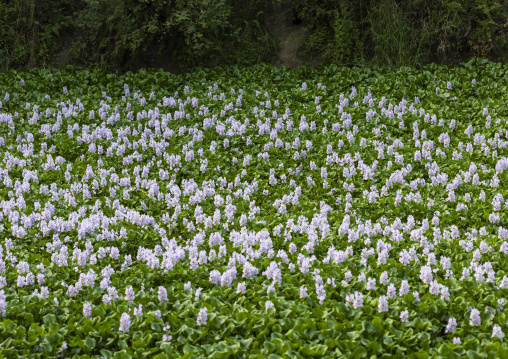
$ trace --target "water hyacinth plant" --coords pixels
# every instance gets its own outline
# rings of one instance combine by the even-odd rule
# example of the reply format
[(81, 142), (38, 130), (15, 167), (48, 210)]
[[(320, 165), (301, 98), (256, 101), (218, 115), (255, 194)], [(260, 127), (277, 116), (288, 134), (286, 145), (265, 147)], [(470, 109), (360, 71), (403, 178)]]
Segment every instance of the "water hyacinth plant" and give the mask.
[(508, 66), (476, 61), (453, 67), (402, 68), (397, 71), (328, 68), (296, 71), (265, 66), (196, 71), (183, 77), (152, 70), (118, 76), (90, 70), (11, 72), (0, 75), (0, 352), (4, 357), (144, 357), (165, 358), (196, 357), (356, 357), (388, 355), (410, 357), (508, 356), (503, 340), (507, 321), (505, 303), (508, 286), (508, 185)]

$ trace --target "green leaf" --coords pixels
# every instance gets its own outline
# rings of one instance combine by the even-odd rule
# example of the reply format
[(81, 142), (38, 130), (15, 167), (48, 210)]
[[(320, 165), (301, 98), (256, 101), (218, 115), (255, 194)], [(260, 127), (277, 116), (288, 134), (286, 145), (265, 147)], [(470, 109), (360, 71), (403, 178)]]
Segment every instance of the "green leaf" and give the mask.
[(48, 314), (44, 316), (43, 320), (44, 324), (48, 325), (48, 327), (51, 323), (55, 323), (56, 321), (56, 316), (53, 314)]
[(85, 340), (85, 347), (89, 349), (91, 349), (95, 348), (96, 343), (95, 339), (88, 336)]
[(122, 350), (114, 353), (113, 358), (118, 359), (131, 359), (132, 357), (133, 356), (129, 355), (125, 349)]

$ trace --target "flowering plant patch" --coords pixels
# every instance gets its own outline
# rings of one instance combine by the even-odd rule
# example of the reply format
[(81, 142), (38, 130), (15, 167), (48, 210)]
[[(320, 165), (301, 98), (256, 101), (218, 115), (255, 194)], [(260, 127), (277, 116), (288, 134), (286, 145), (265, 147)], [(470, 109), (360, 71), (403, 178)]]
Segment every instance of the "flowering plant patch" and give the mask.
[(86, 70), (11, 72), (0, 75), (0, 323), (0, 354), (6, 357), (250, 357), (357, 357), (390, 355), (408, 357), (506, 356), (505, 335), (507, 320), (505, 302), (508, 291), (508, 90), (508, 65), (477, 61), (456, 67), (403, 68), (395, 71), (326, 67), (320, 70), (292, 70), (263, 66), (196, 71), (183, 77), (151, 70), (121, 76)]

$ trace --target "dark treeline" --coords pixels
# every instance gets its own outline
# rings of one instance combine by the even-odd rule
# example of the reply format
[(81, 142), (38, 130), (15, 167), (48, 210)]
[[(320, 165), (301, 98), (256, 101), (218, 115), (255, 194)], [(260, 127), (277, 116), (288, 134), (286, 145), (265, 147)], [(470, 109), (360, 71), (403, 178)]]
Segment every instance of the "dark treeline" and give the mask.
[(392, 66), (419, 66), (427, 63), (452, 64), (474, 57), (488, 58), (495, 61), (508, 61), (508, 0), (297, 0), (291, 1), (267, 0), (0, 0), (0, 70), (17, 69), (30, 69), (36, 67), (62, 67), (68, 64), (87, 67), (99, 67), (112, 71), (121, 72), (146, 67), (155, 67), (177, 72), (186, 71), (198, 66), (207, 67), (225, 64), (254, 64), (260, 62), (293, 66), (334, 63), (343, 66), (381, 65)]

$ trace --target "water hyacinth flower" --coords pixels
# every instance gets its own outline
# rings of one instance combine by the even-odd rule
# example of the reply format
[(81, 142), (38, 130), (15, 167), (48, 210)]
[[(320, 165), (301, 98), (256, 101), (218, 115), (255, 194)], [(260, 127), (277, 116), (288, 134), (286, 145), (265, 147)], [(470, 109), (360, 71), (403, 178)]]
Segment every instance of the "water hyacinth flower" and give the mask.
[(428, 266), (422, 266), (420, 270), (420, 278), (424, 283), (429, 284), (432, 282), (433, 278), (433, 276), (431, 268)]
[(469, 324), (472, 326), (480, 326), (481, 324), (481, 319), (479, 310), (475, 308), (474, 307), (471, 311), (470, 316), (470, 320)]
[(408, 293), (409, 293), (409, 285), (407, 280), (402, 280), (400, 289), (399, 290), (399, 296), (402, 296)]
[(355, 310), (356, 309), (363, 307), (363, 300), (364, 298), (362, 293), (356, 290), (354, 294), (348, 294), (346, 297), (346, 306), (349, 306), (351, 303), (352, 305)]
[(136, 316), (140, 316), (144, 313), (142, 311), (143, 309), (142, 304), (139, 304), (137, 308), (134, 308), (134, 312), (133, 315)]
[(504, 335), (500, 326), (496, 324), (493, 327), (492, 336), (493, 338), (496, 337), (500, 339), (502, 342)]
[(457, 322), (455, 318), (451, 317), (449, 320), (447, 325), (445, 329), (445, 333), (453, 333), (455, 330), (457, 326)]
[(129, 333), (129, 330), (131, 323), (130, 315), (127, 313), (122, 313), (120, 321), (120, 325), (119, 330), (125, 333)]
[(387, 294), (388, 298), (394, 298), (396, 294), (396, 289), (394, 284), (392, 283), (391, 282), (387, 290)]
[(132, 286), (130, 286), (126, 288), (125, 293), (125, 298), (127, 301), (132, 302), (135, 298), (134, 290), (133, 290)]
[(389, 278), (387, 272), (385, 271), (381, 273), (379, 281), (382, 285), (386, 286), (388, 283)]
[(499, 298), (498, 301), (497, 311), (502, 311), (504, 308), (505, 303), (505, 299), (503, 298)]
[(86, 301), (83, 307), (83, 316), (86, 318), (91, 318), (92, 312), (92, 308), (91, 303), (87, 302)]
[(454, 337), (453, 340), (453, 344), (461, 345), (459, 344), (461, 344), (461, 340), (460, 337)]
[(246, 283), (244, 282), (239, 282), (237, 285), (237, 294), (245, 294), (246, 290)]
[(308, 296), (307, 289), (305, 286), (301, 286), (300, 289), (300, 298), (306, 298)]
[(164, 287), (160, 286), (159, 285), (158, 292), (158, 298), (159, 302), (161, 302), (168, 301), (167, 292), (167, 291)]
[(375, 278), (368, 278), (366, 286), (367, 291), (368, 290), (375, 290), (376, 288), (376, 282)]
[(504, 276), (499, 285), (500, 288), (503, 289), (508, 289), (508, 276)]
[(408, 318), (409, 314), (407, 310), (405, 310), (401, 312), (400, 317), (401, 322), (406, 323), (408, 323)]
[(197, 325), (199, 326), (206, 325), (207, 323), (207, 308), (205, 307), (200, 310), (197, 317)]
[[(323, 283), (322, 285), (322, 279), (320, 279), (319, 283), (318, 280), (315, 285), (316, 290), (316, 294), (319, 300), (321, 305), (323, 304), (326, 297), (326, 294)], [(318, 277), (320, 278), (322, 277)]]
[(170, 326), (171, 325), (167, 325), (163, 327), (163, 331), (167, 333), (163, 334), (162, 341), (170, 341), (172, 340), (172, 336), (169, 334)]
[(196, 289), (195, 296), (194, 300), (197, 301), (199, 300), (202, 289), (201, 287), (200, 287)]
[(386, 296), (380, 296), (379, 301), (378, 308), (378, 312), (380, 313), (389, 311), (388, 310), (388, 302)]

